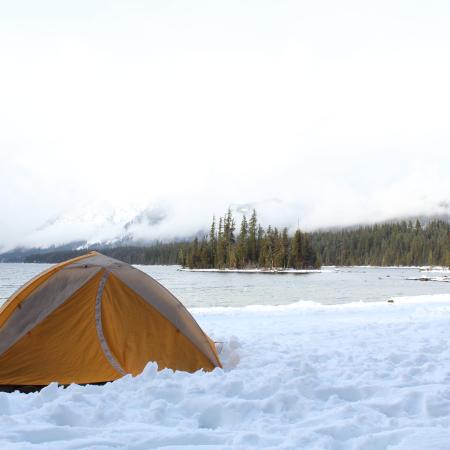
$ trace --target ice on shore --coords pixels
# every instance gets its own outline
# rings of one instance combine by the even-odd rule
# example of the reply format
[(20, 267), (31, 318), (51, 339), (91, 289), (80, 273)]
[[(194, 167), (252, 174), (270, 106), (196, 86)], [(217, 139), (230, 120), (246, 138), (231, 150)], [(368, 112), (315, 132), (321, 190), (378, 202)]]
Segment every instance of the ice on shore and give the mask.
[(437, 273), (450, 274), (450, 269), (449, 267), (441, 266), (422, 266), (424, 267), (420, 267), (420, 270), (424, 272), (430, 272)]
[(289, 268), (285, 269), (279, 268), (265, 268), (267, 269), (260, 268), (246, 269), (226, 268), (222, 269), (212, 268), (203, 268), (199, 269), (195, 268), (179, 268), (178, 271), (193, 272), (200, 272), (223, 273), (247, 273), (270, 274), (301, 274), (316, 273), (329, 272), (332, 270), (314, 269), (293, 269)]
[(450, 275), (444, 275), (442, 276), (431, 276), (433, 277), (427, 276), (413, 277), (409, 277), (405, 278), (408, 280), (421, 281), (429, 281), (446, 282), (450, 282)]
[(393, 298), (393, 303), (357, 303), (335, 306), (324, 306), (309, 302), (280, 306), (256, 306), (240, 308), (195, 308), (191, 310), (200, 324), (215, 340), (223, 342), (222, 357), (224, 368), (208, 373), (189, 374), (167, 370), (158, 373), (154, 364), (148, 365), (144, 373), (135, 378), (127, 377), (104, 386), (74, 386), (64, 389), (52, 384), (37, 394), (0, 393), (0, 447), (11, 450), (44, 449), (174, 449), (178, 448), (241, 449), (245, 448), (356, 450), (449, 450), (450, 440), (450, 294), (446, 295)]

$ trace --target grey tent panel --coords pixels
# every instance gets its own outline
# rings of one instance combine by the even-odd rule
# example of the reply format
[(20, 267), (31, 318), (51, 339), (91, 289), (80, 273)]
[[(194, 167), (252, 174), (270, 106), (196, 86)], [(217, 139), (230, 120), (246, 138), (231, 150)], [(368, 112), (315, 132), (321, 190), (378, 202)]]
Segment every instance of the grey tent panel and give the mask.
[(89, 280), (102, 269), (99, 267), (78, 267), (74, 269), (69, 266), (60, 270), (39, 286), (15, 309), (7, 321), (0, 329), (0, 355), (2, 354), (28, 332), (48, 317), (53, 311), (64, 303)]

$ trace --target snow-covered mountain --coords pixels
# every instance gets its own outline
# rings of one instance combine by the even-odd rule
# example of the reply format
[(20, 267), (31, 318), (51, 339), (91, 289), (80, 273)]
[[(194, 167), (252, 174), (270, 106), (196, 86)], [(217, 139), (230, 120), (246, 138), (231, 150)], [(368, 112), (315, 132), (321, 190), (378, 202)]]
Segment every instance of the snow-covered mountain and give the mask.
[(107, 245), (132, 241), (150, 241), (162, 237), (157, 233), (151, 233), (167, 218), (167, 212), (161, 207), (152, 206), (140, 207), (117, 208), (110, 205), (96, 205), (86, 204), (64, 212), (50, 219), (30, 233), (24, 240), (25, 246), (37, 243), (42, 247), (53, 245), (62, 245), (72, 242), (81, 242), (86, 246), (97, 244)]

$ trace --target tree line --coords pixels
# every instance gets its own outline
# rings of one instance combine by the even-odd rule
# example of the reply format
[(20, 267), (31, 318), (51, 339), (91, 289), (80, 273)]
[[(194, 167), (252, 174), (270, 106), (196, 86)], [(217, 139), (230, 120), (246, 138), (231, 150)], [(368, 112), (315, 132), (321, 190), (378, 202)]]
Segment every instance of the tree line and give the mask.
[(187, 241), (165, 243), (159, 241), (147, 246), (139, 246), (133, 245), (113, 247), (106, 247), (94, 246), (87, 249), (78, 250), (51, 251), (46, 253), (32, 254), (24, 257), (23, 261), (32, 263), (34, 262), (51, 264), (60, 262), (83, 255), (94, 249), (106, 255), (131, 264), (156, 265), (174, 265), (179, 264), (179, 253), (181, 248), (189, 244)]
[(180, 264), (191, 268), (262, 267), (316, 267), (321, 264), (328, 265), (377, 265), (381, 266), (398, 265), (437, 265), (450, 266), (450, 224), (443, 220), (432, 220), (427, 223), (404, 221), (338, 229), (316, 231), (308, 234), (297, 230), (291, 237), (286, 229), (279, 230), (270, 226), (264, 229), (258, 224), (255, 212), (249, 219), (243, 218), (237, 233), (235, 221), (231, 213), (227, 212), (224, 217), (213, 221), (208, 233), (189, 240), (165, 243), (157, 242), (147, 246), (130, 245), (111, 248), (95, 247), (84, 250), (52, 251), (46, 253), (30, 254), (19, 261), (55, 263), (95, 250), (132, 264)]
[(194, 268), (216, 268), (220, 269), (229, 268), (243, 269), (248, 268), (292, 268), (296, 269), (315, 268), (320, 267), (320, 260), (311, 245), (308, 234), (296, 230), (293, 236), (289, 236), (287, 227), (280, 230), (269, 225), (265, 230), (258, 222), (255, 209), (248, 221), (244, 214), (241, 221), (238, 232), (236, 232), (236, 222), (230, 209), (217, 222), (214, 216), (211, 224), (209, 234), (200, 239), (196, 237), (191, 244), (181, 247), (179, 255), (179, 262), (183, 267)]
[(424, 226), (417, 218), (414, 224), (411, 220), (392, 223), (385, 223), (346, 229), (312, 232), (311, 237), (312, 245), (319, 255), (324, 265), (367, 265), (390, 266), (410, 266), (433, 265), (450, 266), (450, 226), (448, 222), (441, 220), (433, 220)]

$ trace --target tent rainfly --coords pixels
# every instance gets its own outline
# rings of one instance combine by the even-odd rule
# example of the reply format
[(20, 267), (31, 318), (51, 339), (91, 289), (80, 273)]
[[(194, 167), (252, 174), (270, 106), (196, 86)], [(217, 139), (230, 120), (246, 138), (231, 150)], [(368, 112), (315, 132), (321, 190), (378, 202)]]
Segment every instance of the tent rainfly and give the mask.
[(8, 299), (0, 310), (0, 386), (43, 386), (55, 381), (61, 384), (80, 383), (99, 383), (115, 380), (126, 374), (138, 375), (150, 361), (156, 362), (160, 370), (164, 368), (192, 372), (202, 369), (208, 372), (221, 365), (215, 346), (186, 309), (172, 294), (150, 276), (127, 264), (95, 252), (72, 259), (52, 267), (27, 283)]

